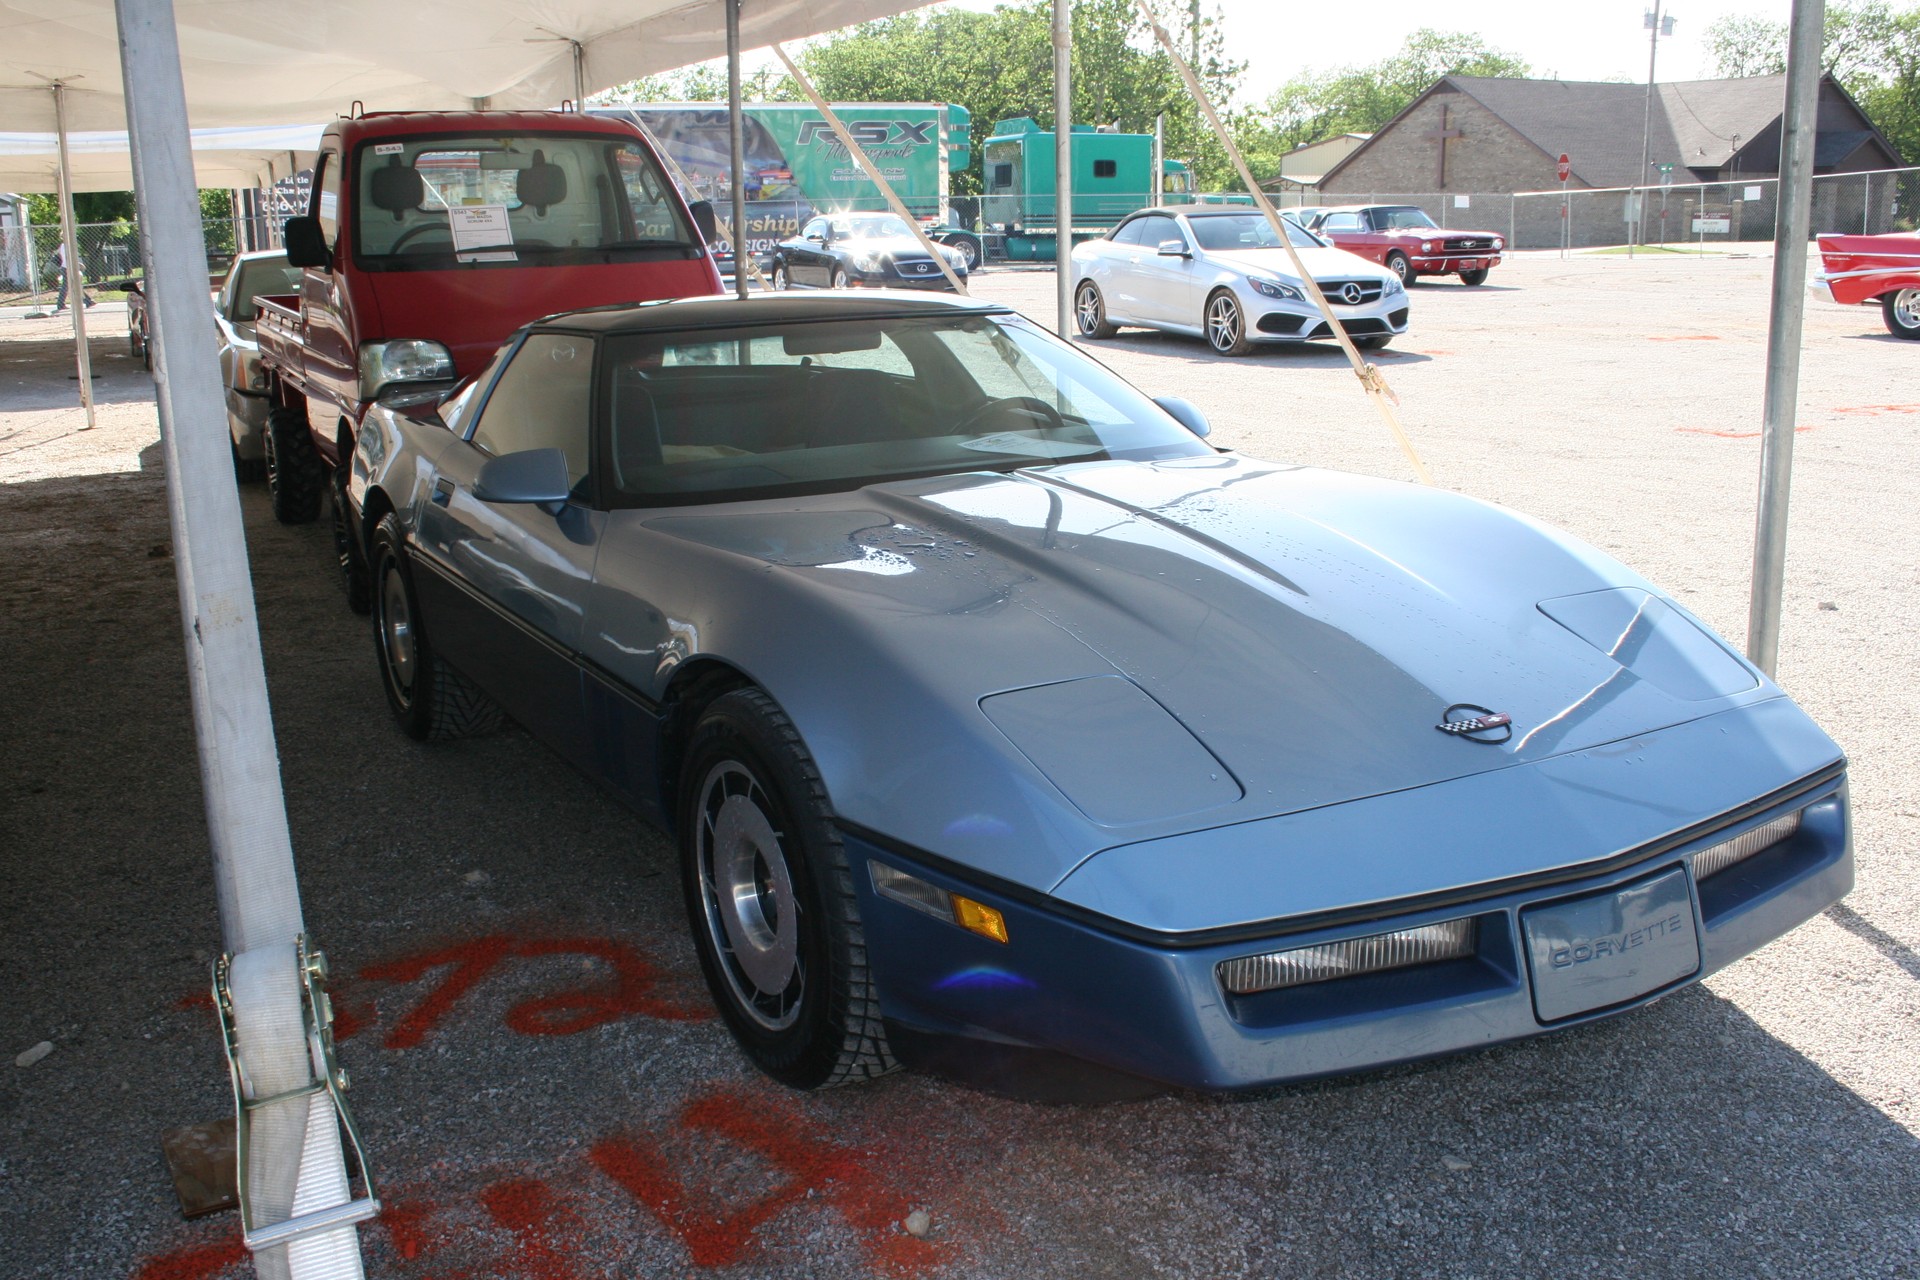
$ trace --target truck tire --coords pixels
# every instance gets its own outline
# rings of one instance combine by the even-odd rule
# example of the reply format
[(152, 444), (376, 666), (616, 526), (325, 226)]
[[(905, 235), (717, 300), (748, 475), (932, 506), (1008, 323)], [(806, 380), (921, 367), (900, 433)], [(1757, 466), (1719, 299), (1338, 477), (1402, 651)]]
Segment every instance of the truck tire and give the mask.
[(326, 469), (314, 446), (305, 411), (277, 405), (269, 414), (264, 435), (267, 479), (271, 507), (276, 519), (285, 524), (309, 523), (317, 518), (326, 483)]
[(969, 272), (979, 269), (983, 256), (980, 240), (970, 235), (960, 235), (946, 241), (960, 253), (963, 262)]
[(439, 659), (427, 640), (404, 549), (404, 537), (398, 519), (389, 512), (375, 529), (372, 548), (373, 640), (389, 706), (404, 732), (419, 741), (441, 740), (483, 734), (498, 728), (503, 718), (498, 706), (474, 683)]

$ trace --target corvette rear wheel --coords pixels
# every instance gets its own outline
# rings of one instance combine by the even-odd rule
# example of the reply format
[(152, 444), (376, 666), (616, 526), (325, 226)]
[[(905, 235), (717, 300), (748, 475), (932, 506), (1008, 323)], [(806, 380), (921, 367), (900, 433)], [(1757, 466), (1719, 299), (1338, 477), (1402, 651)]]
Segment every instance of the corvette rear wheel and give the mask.
[(1113, 337), (1118, 331), (1118, 327), (1108, 321), (1099, 289), (1091, 280), (1080, 282), (1075, 295), (1075, 314), (1078, 331), (1082, 337), (1093, 339), (1103, 339)]
[(1483, 284), (1488, 277), (1489, 271), (1486, 267), (1472, 270), (1464, 270), (1459, 273), (1461, 281), (1464, 285), (1471, 287)]
[(1882, 299), (1884, 321), (1890, 333), (1905, 339), (1920, 339), (1920, 289), (1910, 288), (1890, 293)]
[(1223, 355), (1241, 356), (1251, 353), (1254, 345), (1246, 338), (1244, 316), (1234, 295), (1230, 291), (1222, 290), (1209, 297), (1204, 318), (1207, 338), (1214, 349)]
[(1403, 286), (1411, 284), (1414, 277), (1409, 258), (1404, 254), (1398, 251), (1389, 252), (1383, 264), (1399, 278)]
[(765, 692), (749, 687), (722, 695), (704, 712), (693, 732), (681, 778), (679, 824), (683, 894), (702, 970), (723, 1017), (745, 1054), (767, 1075), (797, 1089), (819, 1089), (871, 1078), (896, 1069), (881, 1020), (853, 879), (820, 775), (791, 721)]
[(498, 727), (503, 717), (498, 707), (477, 686), (438, 658), (426, 639), (404, 549), (402, 528), (391, 512), (378, 525), (373, 538), (371, 576), (374, 644), (389, 705), (405, 733), (418, 740), (441, 740), (486, 733)]

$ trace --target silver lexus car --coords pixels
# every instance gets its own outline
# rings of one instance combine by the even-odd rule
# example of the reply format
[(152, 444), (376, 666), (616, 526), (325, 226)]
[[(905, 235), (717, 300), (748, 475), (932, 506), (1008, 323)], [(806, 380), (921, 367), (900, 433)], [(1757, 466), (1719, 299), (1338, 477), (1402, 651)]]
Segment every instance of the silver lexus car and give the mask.
[[(1157, 208), (1138, 211), (1102, 238), (1076, 245), (1071, 254), (1077, 331), (1085, 338), (1107, 338), (1126, 325), (1203, 337), (1222, 355), (1245, 355), (1260, 343), (1294, 343), (1333, 337), (1330, 328), (1306, 293), (1293, 263), (1263, 214), (1243, 209), (1191, 210)], [(1292, 244), (1358, 347), (1379, 349), (1406, 330), (1409, 310), (1405, 289), (1396, 275), (1288, 221)]]

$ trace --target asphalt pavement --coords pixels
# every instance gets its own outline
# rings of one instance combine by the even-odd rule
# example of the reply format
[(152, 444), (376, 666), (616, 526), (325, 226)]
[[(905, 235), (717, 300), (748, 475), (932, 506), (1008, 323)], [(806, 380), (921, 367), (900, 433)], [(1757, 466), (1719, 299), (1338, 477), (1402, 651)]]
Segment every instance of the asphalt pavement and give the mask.
[[(278, 526), (258, 485), (241, 488), (280, 757), (309, 927), (335, 962), (344, 1063), (388, 1211), (361, 1234), (371, 1276), (575, 1280), (621, 1277), (1915, 1276), (1920, 1273), (1920, 760), (1920, 345), (1886, 337), (1876, 312), (1813, 301), (1808, 308), (1779, 680), (1850, 753), (1860, 886), (1845, 903), (1713, 979), (1624, 1017), (1517, 1045), (1373, 1074), (1220, 1099), (1176, 1094), (1098, 1107), (1023, 1104), (910, 1073), (821, 1095), (795, 1095), (755, 1075), (713, 1015), (688, 941), (669, 845), (521, 732), (423, 747), (392, 726), (377, 681), (367, 621), (345, 609), (324, 525)], [(82, 432), (60, 323), (0, 316), (0, 1053), (0, 1276), (213, 1280), (246, 1274), (233, 1213), (183, 1222), (159, 1154), (161, 1130), (225, 1115), (231, 1098), (205, 992), (217, 930), (151, 389), (116, 328), (93, 341), (101, 426)], [(1481, 288), (1417, 284), (1411, 334), (1376, 356), (1435, 482), (1565, 527), (1660, 583), (1737, 643), (1745, 636), (1756, 488), (1769, 260), (1519, 256)], [(1132, 332), (1088, 348), (1150, 394), (1186, 396), (1212, 417), (1218, 440), (1254, 454), (1406, 479), (1412, 472), (1336, 351), (1320, 347), (1222, 359), (1196, 340)], [(979, 274), (973, 290), (1052, 320), (1052, 273), (998, 269)]]

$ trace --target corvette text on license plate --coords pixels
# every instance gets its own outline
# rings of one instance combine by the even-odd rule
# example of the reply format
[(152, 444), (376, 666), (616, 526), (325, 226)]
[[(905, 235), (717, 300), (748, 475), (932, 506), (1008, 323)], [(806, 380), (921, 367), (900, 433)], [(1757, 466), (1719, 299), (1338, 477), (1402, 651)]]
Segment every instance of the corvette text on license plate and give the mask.
[(1622, 888), (1522, 910), (1536, 1016), (1545, 1023), (1601, 1009), (1651, 993), (1698, 972), (1700, 955), (1689, 881), (1684, 869), (1676, 868)]

